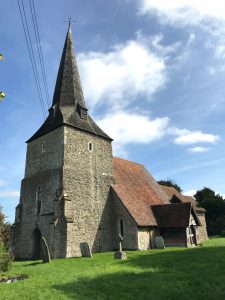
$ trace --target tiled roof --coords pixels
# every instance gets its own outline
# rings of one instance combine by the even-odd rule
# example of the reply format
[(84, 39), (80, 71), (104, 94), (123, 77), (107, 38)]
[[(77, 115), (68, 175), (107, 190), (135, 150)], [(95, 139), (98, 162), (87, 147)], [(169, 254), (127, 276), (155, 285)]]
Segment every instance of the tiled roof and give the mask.
[(119, 158), (114, 157), (113, 160), (113, 174), (115, 178), (115, 185), (112, 187), (122, 202), (136, 222), (140, 226), (144, 226), (157, 225), (157, 223), (150, 207), (150, 205), (158, 204), (163, 205), (161, 204), (169, 203), (165, 194), (158, 183), (154, 179), (149, 172), (145, 169), (143, 165)]
[(151, 207), (153, 212), (159, 228), (185, 228), (189, 226), (190, 215), (191, 211), (191, 203), (177, 203), (175, 204), (159, 205), (155, 205)]
[(49, 110), (49, 114), (47, 118), (43, 124), (38, 130), (27, 142), (29, 142), (61, 126), (66, 125), (104, 138), (110, 140), (112, 140), (106, 133), (102, 131), (87, 113), (87, 118), (82, 118), (80, 114), (80, 109), (87, 111), (87, 108), (85, 103), (81, 84), (72, 40), (72, 35), (70, 27), (69, 29), (66, 38), (58, 72), (52, 105)]
[(175, 195), (176, 199), (180, 200), (180, 202), (185, 203), (192, 203), (195, 210), (198, 211), (205, 211), (205, 209), (197, 206), (198, 203), (197, 202), (192, 196), (185, 196), (178, 192), (174, 187), (170, 187), (161, 185), (162, 189), (163, 189), (167, 196), (169, 201), (170, 201)]

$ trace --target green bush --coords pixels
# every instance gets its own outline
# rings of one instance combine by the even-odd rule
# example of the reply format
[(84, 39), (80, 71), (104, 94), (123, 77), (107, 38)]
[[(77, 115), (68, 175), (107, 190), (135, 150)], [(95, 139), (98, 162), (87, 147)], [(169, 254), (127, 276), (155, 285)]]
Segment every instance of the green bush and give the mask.
[(2, 256), (0, 258), (0, 271), (5, 272), (9, 271), (11, 269), (13, 261), (14, 261), (14, 256), (12, 251), (10, 250), (6, 253), (2, 253)]
[(14, 261), (14, 256), (12, 251), (9, 249), (6, 253), (6, 249), (2, 241), (0, 239), (0, 272), (6, 272), (10, 270), (12, 265), (13, 259)]

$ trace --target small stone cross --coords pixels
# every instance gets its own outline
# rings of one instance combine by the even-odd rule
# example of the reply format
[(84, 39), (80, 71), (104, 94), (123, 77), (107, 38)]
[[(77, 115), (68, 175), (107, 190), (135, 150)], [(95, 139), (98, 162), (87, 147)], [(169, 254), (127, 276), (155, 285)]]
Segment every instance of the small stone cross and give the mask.
[(78, 22), (75, 20), (71, 20), (71, 16), (70, 16), (68, 21), (62, 21), (65, 22), (69, 24), (69, 28), (70, 27), (72, 22)]
[(123, 237), (120, 233), (119, 236), (119, 251), (123, 252), (122, 251), (122, 245)]
[(114, 254), (114, 258), (116, 259), (120, 259), (122, 260), (127, 259), (127, 257), (126, 252), (123, 252), (122, 249), (122, 245), (123, 237), (120, 233), (119, 236), (119, 247), (118, 252), (117, 250)]

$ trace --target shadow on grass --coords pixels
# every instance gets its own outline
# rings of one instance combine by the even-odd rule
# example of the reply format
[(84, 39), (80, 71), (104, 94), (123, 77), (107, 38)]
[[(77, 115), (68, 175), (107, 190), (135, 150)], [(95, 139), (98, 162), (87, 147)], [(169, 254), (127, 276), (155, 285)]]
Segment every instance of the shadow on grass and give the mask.
[(103, 273), (95, 277), (80, 277), (76, 280), (70, 283), (54, 285), (53, 288), (59, 291), (71, 299), (136, 299), (173, 300), (177, 299), (188, 300), (205, 299), (216, 300), (225, 299), (225, 247), (200, 248), (174, 251), (153, 251), (137, 254), (128, 253), (128, 260), (115, 262), (118, 272), (112, 271), (110, 274), (110, 269), (104, 275)]
[(38, 265), (43, 264), (43, 262), (41, 261), (37, 261), (39, 262), (35, 262), (27, 264), (20, 265), (20, 266), (27, 267)]

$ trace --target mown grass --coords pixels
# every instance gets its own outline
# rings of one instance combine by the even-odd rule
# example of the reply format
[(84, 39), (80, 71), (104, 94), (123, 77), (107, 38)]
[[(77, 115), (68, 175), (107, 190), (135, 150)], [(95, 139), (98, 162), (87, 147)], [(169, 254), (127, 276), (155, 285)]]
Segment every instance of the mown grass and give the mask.
[(176, 300), (174, 299), (191, 300), (199, 299), (204, 300), (216, 300), (225, 299), (225, 238), (213, 238), (208, 241), (201, 247), (192, 249), (180, 248), (170, 248), (165, 250), (135, 251), (127, 252), (129, 258), (125, 261), (113, 260), (113, 253), (95, 254), (92, 259), (88, 258), (61, 259), (52, 261), (52, 264), (43, 264), (39, 261), (14, 262), (13, 269), (7, 274), (28, 274), (30, 279), (9, 284), (0, 284), (0, 298), (5, 300), (12, 299), (83, 299), (123, 299)]

